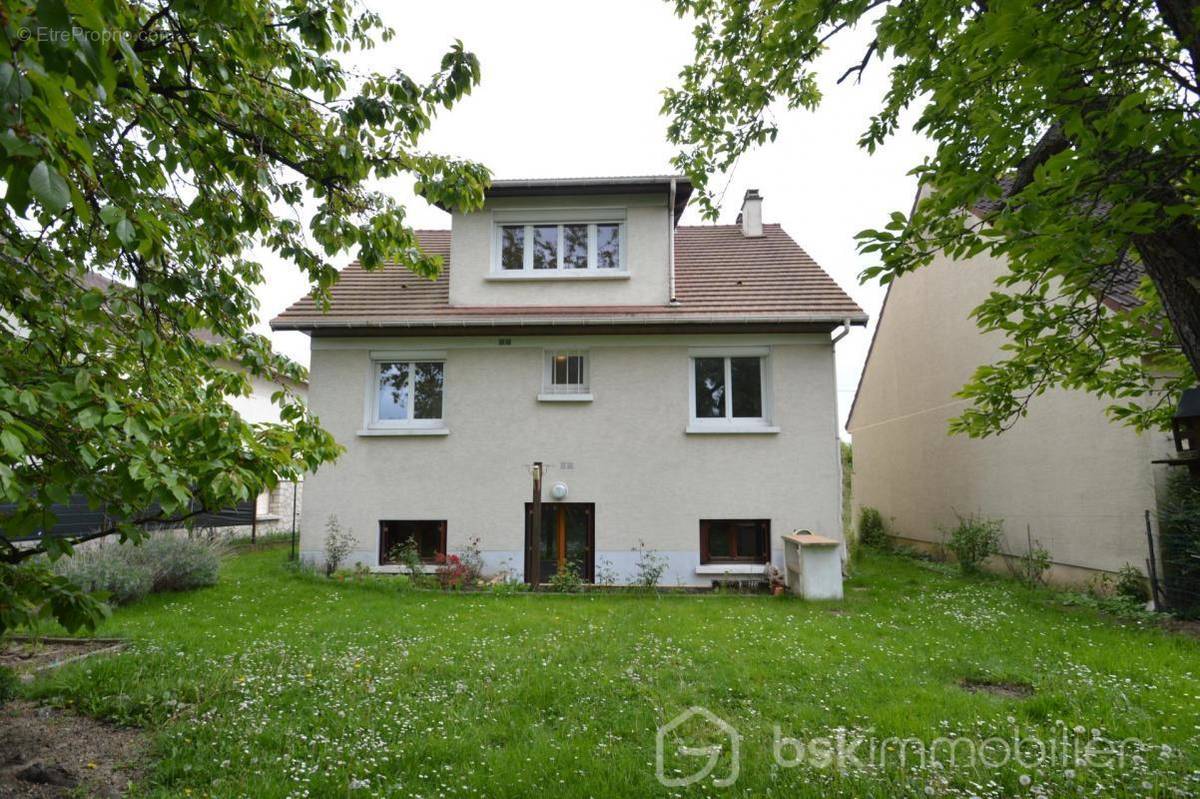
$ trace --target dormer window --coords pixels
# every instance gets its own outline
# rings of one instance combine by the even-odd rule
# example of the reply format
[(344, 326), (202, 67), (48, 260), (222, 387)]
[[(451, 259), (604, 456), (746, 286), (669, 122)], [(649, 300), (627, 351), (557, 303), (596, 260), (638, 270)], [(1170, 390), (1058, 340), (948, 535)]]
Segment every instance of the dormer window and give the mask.
[(545, 272), (551, 270), (563, 272), (595, 271), (620, 272), (625, 269), (624, 223), (616, 219), (612, 221), (572, 222), (497, 223), (496, 228), (496, 254), (495, 271), (500, 273)]

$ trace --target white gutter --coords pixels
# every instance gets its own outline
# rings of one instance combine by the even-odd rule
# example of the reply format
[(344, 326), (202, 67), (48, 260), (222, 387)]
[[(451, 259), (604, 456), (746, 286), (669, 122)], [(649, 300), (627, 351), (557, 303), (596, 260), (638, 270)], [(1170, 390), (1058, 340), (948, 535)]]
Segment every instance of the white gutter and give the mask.
[(668, 256), (669, 278), (669, 294), (668, 298), (669, 304), (677, 304), (675, 280), (675, 229), (674, 208), (676, 200), (676, 179), (672, 176), (669, 186), (669, 198), (667, 219), (668, 223)]

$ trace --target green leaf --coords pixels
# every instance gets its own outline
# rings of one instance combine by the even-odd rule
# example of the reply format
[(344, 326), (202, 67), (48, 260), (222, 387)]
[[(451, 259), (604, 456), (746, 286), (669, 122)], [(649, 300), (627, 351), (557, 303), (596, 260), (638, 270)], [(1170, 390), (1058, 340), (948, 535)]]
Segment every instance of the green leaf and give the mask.
[(24, 446), (19, 438), (9, 430), (2, 430), (0, 433), (0, 446), (12, 459), (18, 459), (24, 456), (25, 452)]
[(70, 202), (70, 190), (65, 180), (46, 161), (40, 161), (35, 166), (29, 176), (29, 187), (32, 195), (51, 211), (57, 213), (67, 207)]

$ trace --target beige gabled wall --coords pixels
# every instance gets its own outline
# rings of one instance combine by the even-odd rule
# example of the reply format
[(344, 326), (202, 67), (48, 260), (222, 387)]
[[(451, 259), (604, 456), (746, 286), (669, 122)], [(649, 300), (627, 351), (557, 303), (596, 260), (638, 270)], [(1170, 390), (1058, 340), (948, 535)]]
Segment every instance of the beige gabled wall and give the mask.
[(1005, 264), (986, 255), (955, 263), (940, 255), (932, 264), (894, 281), (888, 294), (848, 427), (854, 446), (853, 506), (856, 518), (862, 505), (878, 508), (898, 536), (922, 542), (942, 542), (941, 527), (953, 526), (956, 512), (1004, 518), (1009, 552), (1026, 551), (1026, 528), (1060, 566), (1113, 571), (1130, 562), (1144, 571), (1147, 552), (1143, 511), (1156, 508), (1155, 485), (1163, 473), (1149, 462), (1171, 449), (1165, 434), (1140, 434), (1106, 419), (1105, 401), (1085, 393), (1055, 390), (1033, 400), (1028, 415), (1005, 433), (982, 440), (948, 434), (948, 423), (967, 403), (954, 397), (979, 365), (1002, 359), (1002, 334), (982, 334), (968, 315), (988, 294)]

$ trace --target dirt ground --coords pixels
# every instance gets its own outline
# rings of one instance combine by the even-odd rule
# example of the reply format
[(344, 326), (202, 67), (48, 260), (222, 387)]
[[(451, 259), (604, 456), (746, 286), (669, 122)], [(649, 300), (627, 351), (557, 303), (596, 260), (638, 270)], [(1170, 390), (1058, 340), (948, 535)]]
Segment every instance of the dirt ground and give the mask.
[(12, 701), (0, 707), (0, 798), (43, 799), (54, 797), (123, 797), (130, 781), (138, 779), (146, 750), (145, 736), (140, 730), (117, 727), (69, 712), (24, 701)]

